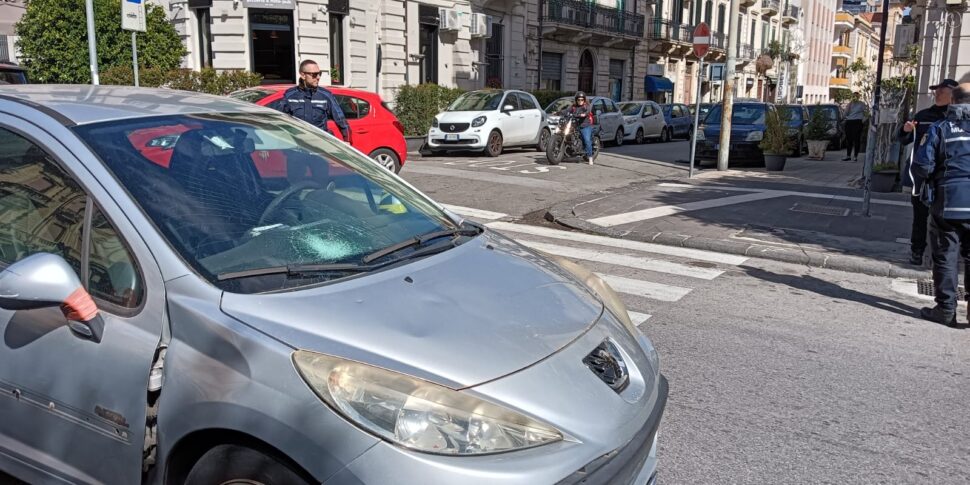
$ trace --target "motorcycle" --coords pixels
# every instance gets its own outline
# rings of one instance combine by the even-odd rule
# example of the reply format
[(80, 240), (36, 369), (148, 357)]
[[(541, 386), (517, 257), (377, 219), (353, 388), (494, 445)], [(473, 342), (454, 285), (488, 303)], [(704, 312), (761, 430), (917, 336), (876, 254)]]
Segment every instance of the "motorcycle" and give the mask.
[[(565, 158), (579, 158), (585, 156), (585, 148), (580, 129), (582, 119), (564, 113), (555, 125), (551, 127), (552, 133), (546, 145), (546, 155), (548, 162), (552, 165), (557, 165)], [(597, 158), (601, 147), (601, 143), (597, 126), (594, 126), (594, 132), (592, 137), (593, 153), (593, 160)]]

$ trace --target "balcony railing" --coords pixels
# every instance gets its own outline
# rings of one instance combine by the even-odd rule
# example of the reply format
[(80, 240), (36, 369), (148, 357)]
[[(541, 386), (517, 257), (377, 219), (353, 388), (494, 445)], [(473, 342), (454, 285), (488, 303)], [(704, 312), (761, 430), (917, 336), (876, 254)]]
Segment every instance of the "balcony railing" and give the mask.
[(687, 25), (674, 23), (669, 20), (657, 17), (651, 20), (648, 26), (648, 38), (655, 40), (663, 40), (672, 42), (687, 43), (691, 43), (693, 32), (691, 27)]
[(797, 22), (800, 14), (800, 8), (796, 6), (792, 5), (787, 5), (784, 10), (783, 17), (783, 21), (786, 23), (790, 23)]
[(774, 15), (778, 13), (780, 8), (780, 0), (762, 0), (762, 6), (761, 10), (762, 14), (766, 16), (770, 16)]
[(644, 31), (644, 16), (630, 12), (576, 0), (547, 0), (543, 5), (542, 17), (544, 21), (569, 25), (586, 29), (590, 29), (629, 36), (643, 37)]
[(751, 44), (738, 44), (738, 48), (737, 57), (743, 60), (753, 60), (755, 57), (753, 48)]
[(727, 43), (726, 40), (726, 35), (720, 32), (713, 32), (710, 37), (711, 41), (711, 48), (716, 49), (721, 51), (725, 51)]

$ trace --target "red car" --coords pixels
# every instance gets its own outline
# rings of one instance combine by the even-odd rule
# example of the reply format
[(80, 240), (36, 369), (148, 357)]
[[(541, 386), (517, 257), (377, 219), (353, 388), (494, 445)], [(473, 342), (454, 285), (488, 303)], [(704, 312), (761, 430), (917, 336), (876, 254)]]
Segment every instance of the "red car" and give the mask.
[[(352, 132), (352, 146), (363, 153), (367, 154), (387, 169), (399, 172), (406, 161), (407, 150), (403, 126), (378, 94), (360, 90), (335, 87), (327, 87), (336, 98), (348, 121)], [(250, 102), (263, 106), (268, 106), (282, 98), (283, 93), (293, 85), (266, 85), (238, 91), (230, 94), (232, 98)], [(335, 124), (331, 120), (329, 128), (335, 137), (342, 138)]]

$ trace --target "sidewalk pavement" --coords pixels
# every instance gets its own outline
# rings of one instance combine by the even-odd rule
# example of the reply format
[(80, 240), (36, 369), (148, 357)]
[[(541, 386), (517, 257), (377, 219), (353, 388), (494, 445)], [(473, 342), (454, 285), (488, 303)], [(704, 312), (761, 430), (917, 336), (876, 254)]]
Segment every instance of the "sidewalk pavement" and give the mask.
[[(763, 169), (743, 169), (720, 172), (710, 169), (700, 170), (692, 180), (686, 178), (636, 183), (625, 187), (559, 203), (547, 210), (546, 219), (581, 231), (656, 243), (758, 257), (879, 276), (925, 278), (929, 270), (908, 264), (912, 211), (909, 196), (902, 193), (872, 194), (871, 216), (862, 214), (861, 162), (818, 161), (790, 158), (783, 173), (767, 172)], [(829, 152), (827, 158), (836, 161), (838, 152)]]

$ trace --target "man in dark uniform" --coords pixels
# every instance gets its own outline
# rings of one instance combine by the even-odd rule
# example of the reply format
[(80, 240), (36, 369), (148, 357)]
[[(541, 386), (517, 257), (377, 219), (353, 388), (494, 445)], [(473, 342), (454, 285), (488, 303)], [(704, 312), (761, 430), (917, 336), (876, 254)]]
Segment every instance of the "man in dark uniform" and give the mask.
[(319, 86), (321, 71), (316, 62), (311, 60), (305, 60), (300, 65), (300, 79), (297, 85), (288, 89), (274, 107), (278, 110), (312, 124), (330, 134), (327, 122), (333, 120), (341, 132), (344, 142), (351, 144), (351, 132), (345, 116), (331, 92)]
[(916, 185), (926, 184), (931, 191), (922, 199), (929, 203), (931, 219), (930, 240), (933, 257), (933, 276), (936, 307), (921, 309), (921, 315), (924, 319), (951, 326), (956, 324), (957, 296), (959, 273), (958, 263), (960, 255), (964, 258), (965, 272), (965, 287), (970, 289), (970, 83), (963, 83), (953, 90), (953, 103), (949, 106), (945, 120), (930, 125), (920, 144), (910, 172)]
[[(951, 102), (953, 89), (959, 86), (954, 79), (945, 79), (938, 84), (929, 88), (934, 91), (935, 105), (917, 112), (914, 119), (905, 123), (899, 134), (899, 141), (903, 146), (923, 139), (932, 124), (945, 118), (947, 109)], [(929, 213), (929, 208), (920, 201), (919, 194), (922, 188), (915, 184), (909, 170), (910, 159), (906, 159), (906, 168), (903, 172), (903, 185), (907, 187), (913, 187), (911, 202), (913, 209), (913, 220), (911, 232), (911, 264), (922, 265), (924, 252), (927, 244), (927, 228)], [(919, 146), (914, 146), (914, 157)]]

